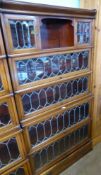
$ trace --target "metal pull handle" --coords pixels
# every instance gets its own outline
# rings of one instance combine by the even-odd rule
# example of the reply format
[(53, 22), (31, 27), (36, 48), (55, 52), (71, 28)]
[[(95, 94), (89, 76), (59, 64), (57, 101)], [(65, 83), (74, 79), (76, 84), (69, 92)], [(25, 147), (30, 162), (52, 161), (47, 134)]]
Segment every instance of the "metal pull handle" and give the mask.
[(64, 106), (60, 109), (65, 110), (67, 108)]

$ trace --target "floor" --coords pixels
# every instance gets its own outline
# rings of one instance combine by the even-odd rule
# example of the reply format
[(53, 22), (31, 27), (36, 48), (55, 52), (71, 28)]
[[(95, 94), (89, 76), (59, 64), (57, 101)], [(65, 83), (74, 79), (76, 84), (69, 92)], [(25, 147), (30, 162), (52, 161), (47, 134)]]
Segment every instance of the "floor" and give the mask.
[(101, 143), (97, 145), (93, 150), (94, 151), (92, 151), (78, 161), (62, 173), (59, 175), (101, 175)]

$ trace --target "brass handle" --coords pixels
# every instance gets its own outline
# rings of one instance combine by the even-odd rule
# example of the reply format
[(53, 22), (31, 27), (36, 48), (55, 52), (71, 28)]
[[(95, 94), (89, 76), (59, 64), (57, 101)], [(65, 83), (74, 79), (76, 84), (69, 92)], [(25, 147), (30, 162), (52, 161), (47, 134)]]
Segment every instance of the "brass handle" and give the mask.
[(65, 110), (67, 108), (64, 106), (60, 109)]

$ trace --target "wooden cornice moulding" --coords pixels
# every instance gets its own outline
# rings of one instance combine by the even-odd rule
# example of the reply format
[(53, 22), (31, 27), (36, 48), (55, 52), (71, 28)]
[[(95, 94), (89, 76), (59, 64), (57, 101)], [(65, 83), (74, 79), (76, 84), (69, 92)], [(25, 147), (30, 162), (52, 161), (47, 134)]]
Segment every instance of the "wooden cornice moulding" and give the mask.
[(25, 2), (21, 2), (14, 0), (1, 0), (0, 5), (0, 11), (3, 12), (17, 13), (20, 12), (18, 13), (31, 14), (45, 14), (52, 15), (56, 14), (54, 15), (70, 16), (75, 17), (73, 16), (82, 17), (85, 16), (83, 17), (95, 18), (96, 13), (96, 9), (91, 10), (85, 9), (74, 8), (64, 7), (50, 5), (40, 4)]

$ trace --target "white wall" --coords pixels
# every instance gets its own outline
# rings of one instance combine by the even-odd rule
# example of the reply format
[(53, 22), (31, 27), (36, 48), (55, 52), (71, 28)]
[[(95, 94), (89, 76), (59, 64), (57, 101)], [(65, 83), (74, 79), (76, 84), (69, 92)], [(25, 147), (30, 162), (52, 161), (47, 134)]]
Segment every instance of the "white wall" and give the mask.
[(23, 2), (27, 1), (25, 2), (38, 3), (44, 4), (55, 5), (59, 6), (72, 7), (80, 7), (80, 0), (16, 0), (19, 1), (25, 1)]

